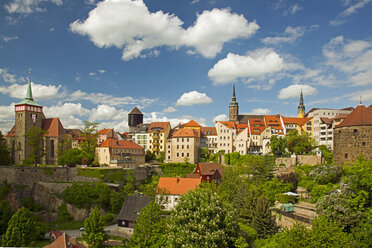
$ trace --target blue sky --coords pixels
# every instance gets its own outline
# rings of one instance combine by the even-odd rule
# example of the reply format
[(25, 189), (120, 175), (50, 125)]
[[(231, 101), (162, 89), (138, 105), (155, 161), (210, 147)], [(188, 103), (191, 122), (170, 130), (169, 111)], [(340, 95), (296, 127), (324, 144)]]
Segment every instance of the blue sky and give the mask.
[(127, 131), (127, 114), (136, 105), (145, 115), (145, 121), (170, 121), (172, 125), (192, 119), (204, 125), (213, 126), (215, 120), (225, 120), (228, 115), (228, 107), (232, 92), (232, 83), (236, 82), (237, 96), (240, 107), (240, 113), (296, 115), (300, 89), (304, 92), (306, 110), (316, 107), (341, 108), (358, 105), (361, 95), (365, 106), (372, 104), (372, 0), (317, 0), (311, 1), (213, 0), (109, 0), (103, 1), (85, 0), (1, 0), (0, 13), (0, 130), (8, 131), (14, 123), (14, 104), (25, 97), (28, 68), (32, 68), (31, 78), (33, 83), (34, 100), (43, 105), (46, 117), (60, 117), (65, 128), (80, 128), (85, 120), (101, 123), (99, 127), (114, 128), (118, 131)]

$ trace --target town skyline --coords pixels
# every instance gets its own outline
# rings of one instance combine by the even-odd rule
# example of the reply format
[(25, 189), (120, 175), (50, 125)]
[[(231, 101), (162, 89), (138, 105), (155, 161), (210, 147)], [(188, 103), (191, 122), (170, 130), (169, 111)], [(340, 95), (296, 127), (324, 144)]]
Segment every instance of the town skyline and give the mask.
[[(44, 106), (46, 116), (60, 118), (65, 128), (83, 127), (83, 120), (102, 123), (100, 128), (114, 128), (120, 132), (128, 130), (127, 115), (136, 105), (144, 114), (144, 122), (169, 121), (173, 124), (185, 123), (192, 119), (204, 126), (214, 126), (214, 120), (226, 120), (228, 116), (228, 105), (232, 95), (232, 83), (236, 83), (236, 92), (241, 114), (280, 114), (286, 116), (296, 116), (300, 89), (304, 93), (306, 112), (314, 107), (327, 108), (357, 107), (361, 97), (365, 106), (372, 104), (372, 55), (372, 44), (369, 24), (372, 20), (370, 15), (371, 1), (325, 1), (313, 3), (284, 1), (253, 1), (248, 4), (243, 1), (182, 1), (175, 3), (171, 1), (87, 1), (79, 3), (59, 0), (45, 1), (31, 1), (11, 0), (3, 3), (0, 9), (3, 22), (0, 23), (0, 85), (0, 131), (9, 131), (14, 122), (14, 104), (21, 101), (25, 96), (29, 66), (33, 69), (31, 77), (35, 101)], [(99, 21), (108, 16), (116, 16), (119, 24), (112, 26), (109, 22)], [(228, 31), (218, 23), (222, 21), (232, 27)], [(132, 12), (136, 15), (121, 15)]]

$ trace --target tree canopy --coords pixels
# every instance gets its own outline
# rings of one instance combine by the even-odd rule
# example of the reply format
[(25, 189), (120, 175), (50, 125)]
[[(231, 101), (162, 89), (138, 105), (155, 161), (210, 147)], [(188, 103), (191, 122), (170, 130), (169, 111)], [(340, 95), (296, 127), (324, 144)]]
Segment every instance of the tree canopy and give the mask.
[(0, 165), (9, 165), (11, 162), (11, 157), (8, 146), (7, 145), (6, 141), (3, 136), (1, 130), (0, 132)]
[(48, 132), (38, 127), (34, 126), (30, 128), (30, 129), (25, 135), (27, 139), (27, 144), (31, 149), (28, 158), (27, 158), (32, 165), (33, 163), (36, 167), (38, 163), (41, 163), (41, 160), (44, 155), (45, 151), (44, 150), (44, 137), (47, 133)]
[(84, 232), (82, 235), (83, 239), (88, 243), (89, 247), (98, 248), (98, 247), (102, 247), (104, 242), (108, 239), (108, 235), (106, 233), (104, 229), (105, 228), (105, 224), (100, 214), (100, 212), (97, 206), (96, 206), (88, 218), (85, 219), (84, 224)]

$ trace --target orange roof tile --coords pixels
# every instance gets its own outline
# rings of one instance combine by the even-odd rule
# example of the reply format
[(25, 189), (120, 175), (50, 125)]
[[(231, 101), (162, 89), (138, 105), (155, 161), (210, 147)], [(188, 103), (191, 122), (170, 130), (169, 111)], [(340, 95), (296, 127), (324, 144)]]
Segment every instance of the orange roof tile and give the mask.
[(4, 137), (15, 137), (15, 124), (10, 131), (6, 134), (5, 133)]
[(253, 119), (249, 119), (250, 133), (253, 135), (260, 135), (266, 128), (264, 121), (260, 119), (255, 119), (251, 118)]
[(206, 136), (217, 135), (217, 132), (215, 127), (201, 127), (200, 130), (203, 136)]
[(198, 165), (200, 170), (200, 174), (203, 175), (212, 175), (218, 170), (222, 170), (221, 168), (221, 164), (219, 163), (199, 163)]
[(282, 116), (284, 124), (296, 124), (300, 126), (302, 126), (308, 122), (313, 118), (311, 117), (306, 118), (290, 117), (286, 117)]
[(184, 127), (201, 127), (201, 125), (200, 125), (196, 122), (193, 120), (192, 120), (187, 123), (182, 126)]
[(144, 148), (141, 146), (130, 140), (119, 140), (111, 138), (109, 138), (106, 140), (101, 144), (97, 147), (107, 147), (114, 148), (131, 149), (139, 149), (143, 150)]
[(230, 129), (236, 129), (236, 125), (235, 122), (227, 121), (219, 121), (220, 123), (224, 125)]
[(182, 137), (200, 137), (200, 130), (190, 129), (179, 129), (173, 133), (172, 136), (173, 138)]
[(186, 193), (190, 190), (192, 190), (196, 188), (201, 183), (201, 179), (199, 178), (189, 178), (169, 177), (161, 177), (158, 184), (157, 189), (157, 193), (163, 193), (175, 195), (181, 195)]
[(168, 125), (170, 128), (170, 123), (168, 122), (153, 122), (150, 124), (149, 131), (150, 132), (152, 132), (152, 129), (156, 128), (160, 128), (161, 129), (160, 132), (164, 132), (166, 129)]
[(239, 130), (240, 129), (244, 129), (248, 127), (248, 124), (236, 124), (236, 128)]
[(66, 133), (61, 122), (59, 118), (47, 118), (49, 119), (44, 119), (42, 122), (42, 129), (48, 132), (46, 135), (48, 137), (59, 137), (65, 135)]
[(350, 114), (339, 114), (333, 118), (333, 120), (344, 119)]
[(372, 112), (367, 108), (363, 105), (360, 105), (352, 111), (337, 127), (357, 126), (361, 126), (372, 125)]
[(112, 129), (103, 129), (99, 131), (98, 130), (97, 134), (106, 134)]

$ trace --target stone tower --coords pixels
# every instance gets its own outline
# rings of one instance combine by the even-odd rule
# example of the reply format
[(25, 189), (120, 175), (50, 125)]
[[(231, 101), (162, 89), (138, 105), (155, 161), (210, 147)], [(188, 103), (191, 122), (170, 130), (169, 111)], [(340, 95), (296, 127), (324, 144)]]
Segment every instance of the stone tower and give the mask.
[(42, 120), (46, 118), (43, 113), (43, 107), (34, 101), (32, 95), (30, 72), (29, 73), (29, 77), (26, 96), (22, 102), (15, 104), (15, 138), (14, 142), (15, 148), (14, 160), (15, 164), (22, 164), (23, 160), (27, 158), (30, 152), (30, 148), (27, 144), (27, 140), (25, 134), (29, 131), (31, 127), (35, 126), (41, 128), (42, 128)]
[(229, 121), (236, 122), (238, 122), (239, 106), (237, 100), (236, 102), (235, 88), (235, 84), (234, 82), (233, 89), (233, 94), (232, 99), (229, 106)]
[(140, 110), (136, 107), (128, 114), (128, 119), (129, 131), (132, 132), (133, 132), (135, 128), (136, 128), (138, 124), (142, 124), (143, 122), (143, 115)]
[(298, 113), (297, 117), (300, 118), (304, 118), (305, 114), (305, 108), (304, 103), (302, 90), (301, 90), (299, 103), (298, 108)]

